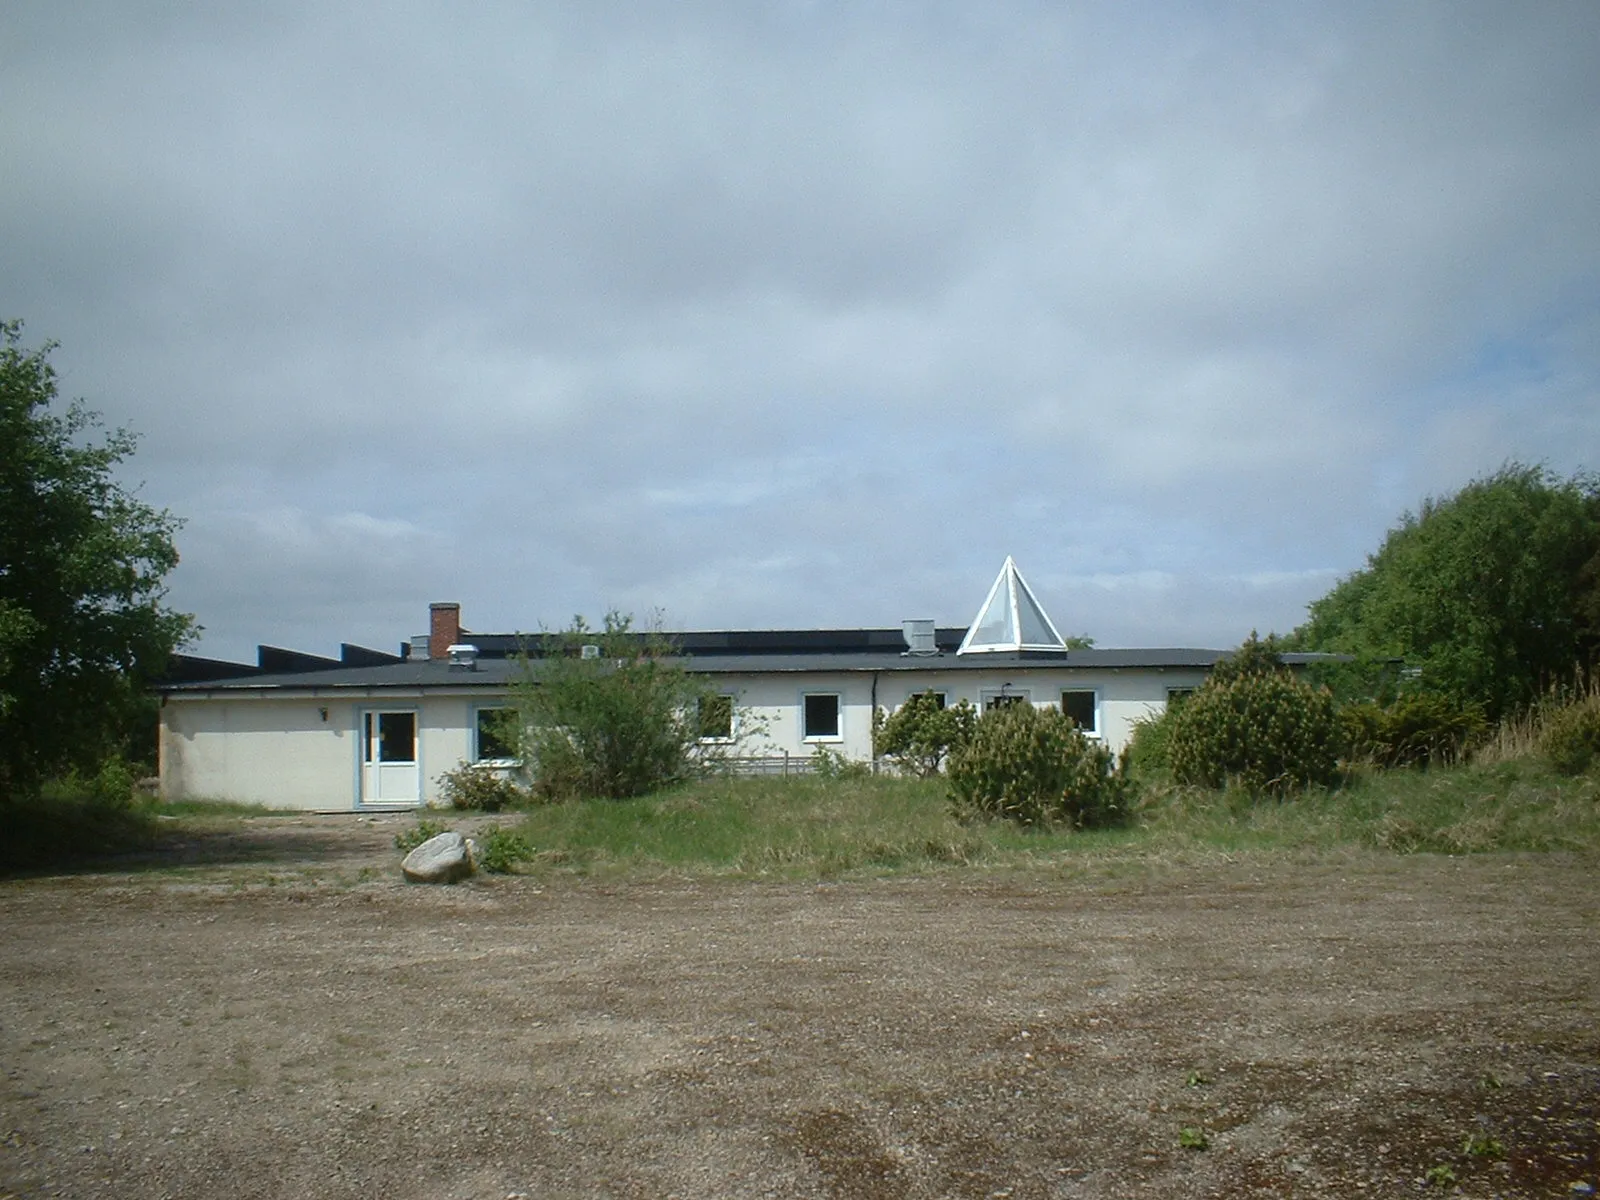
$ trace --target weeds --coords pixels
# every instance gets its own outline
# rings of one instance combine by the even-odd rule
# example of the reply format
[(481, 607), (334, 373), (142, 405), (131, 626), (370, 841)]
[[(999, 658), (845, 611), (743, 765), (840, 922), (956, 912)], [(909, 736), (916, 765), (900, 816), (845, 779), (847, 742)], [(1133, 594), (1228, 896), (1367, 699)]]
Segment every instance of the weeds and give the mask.
[(397, 832), (394, 837), (395, 848), (403, 853), (408, 853), (432, 838), (450, 830), (446, 824), (420, 817), (414, 827)]
[(534, 847), (520, 834), (511, 829), (500, 826), (492, 826), (480, 832), (478, 863), (485, 872), (497, 874), (509, 874), (514, 872), (518, 863), (528, 861), (534, 857)]
[(1178, 1136), (1178, 1141), (1181, 1148), (1193, 1150), (1205, 1150), (1209, 1148), (1210, 1144), (1209, 1138), (1202, 1128), (1195, 1126), (1185, 1126), (1180, 1128)]

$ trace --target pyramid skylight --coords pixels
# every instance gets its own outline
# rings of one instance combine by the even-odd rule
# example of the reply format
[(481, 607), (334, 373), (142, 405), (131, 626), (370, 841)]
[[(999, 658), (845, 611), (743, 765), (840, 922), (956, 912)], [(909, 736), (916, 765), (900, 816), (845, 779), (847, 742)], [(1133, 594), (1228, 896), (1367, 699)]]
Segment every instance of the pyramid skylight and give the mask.
[(1063, 652), (1068, 648), (1021, 575), (1012, 558), (1008, 556), (983, 605), (968, 630), (958, 650), (957, 654), (1016, 651), (1050, 651)]

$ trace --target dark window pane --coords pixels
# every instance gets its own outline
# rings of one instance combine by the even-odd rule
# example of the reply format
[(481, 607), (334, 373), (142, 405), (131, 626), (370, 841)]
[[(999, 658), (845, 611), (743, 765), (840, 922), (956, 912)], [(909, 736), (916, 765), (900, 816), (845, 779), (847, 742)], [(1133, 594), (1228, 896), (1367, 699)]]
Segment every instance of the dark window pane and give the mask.
[(1027, 702), (1028, 698), (1022, 695), (1003, 694), (985, 698), (985, 711), (989, 711), (1003, 708), (1013, 705)]
[(416, 715), (410, 712), (386, 712), (377, 714), (379, 753), (379, 762), (415, 762), (415, 747)]
[(511, 729), (507, 727), (513, 710), (506, 708), (490, 708), (477, 710), (477, 758), (481, 760), (514, 758), (516, 753)]
[(1094, 692), (1073, 690), (1062, 692), (1062, 711), (1082, 730), (1089, 733), (1096, 732), (1096, 709)]
[(805, 695), (804, 700), (804, 738), (825, 737), (830, 738), (839, 736), (839, 699), (837, 695)]

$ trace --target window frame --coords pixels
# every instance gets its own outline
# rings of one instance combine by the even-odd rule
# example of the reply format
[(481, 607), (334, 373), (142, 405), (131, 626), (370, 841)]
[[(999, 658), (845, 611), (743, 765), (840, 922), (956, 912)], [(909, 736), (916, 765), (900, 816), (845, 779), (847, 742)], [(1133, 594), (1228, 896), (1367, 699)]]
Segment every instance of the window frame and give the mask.
[(514, 751), (510, 754), (490, 757), (483, 754), (482, 737), (482, 715), (491, 712), (513, 712), (515, 706), (508, 704), (486, 704), (473, 705), (472, 738), (472, 757), (470, 761), (474, 764), (505, 765), (515, 764), (520, 761)]
[[(835, 743), (844, 742), (844, 713), (841, 693), (836, 690), (831, 691), (809, 691), (800, 693), (800, 741), (804, 744)], [(834, 732), (830, 734), (813, 734), (809, 732), (808, 701), (814, 698), (832, 698), (834, 705)]]
[[(727, 745), (736, 741), (738, 730), (738, 709), (736, 693), (720, 692), (705, 695), (696, 699), (696, 713), (695, 717), (699, 744), (708, 745)], [(727, 705), (727, 734), (721, 735), (704, 733), (704, 714), (703, 707), (707, 701), (725, 701)]]
[[(988, 713), (993, 709), (1020, 703), (1033, 704), (1031, 688), (1013, 688), (1008, 685), (999, 688), (981, 689), (979, 708), (980, 716)], [(1005, 703), (995, 703), (1002, 700)]]
[(1068, 716), (1065, 699), (1067, 695), (1086, 695), (1090, 697), (1092, 726), (1077, 726), (1085, 736), (1097, 739), (1101, 737), (1101, 704), (1100, 689), (1092, 687), (1064, 687), (1060, 689), (1061, 697), (1060, 706), (1063, 713)]

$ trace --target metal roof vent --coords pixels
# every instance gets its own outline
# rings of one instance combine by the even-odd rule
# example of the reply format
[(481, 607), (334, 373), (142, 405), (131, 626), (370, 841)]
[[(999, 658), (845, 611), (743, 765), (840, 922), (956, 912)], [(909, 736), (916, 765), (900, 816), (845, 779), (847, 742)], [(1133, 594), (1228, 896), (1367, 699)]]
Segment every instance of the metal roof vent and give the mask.
[(459, 670), (470, 671), (476, 670), (476, 664), (479, 651), (477, 647), (471, 644), (457, 643), (449, 646), (447, 650), (448, 668), (453, 671)]
[(937, 656), (939, 652), (936, 642), (934, 619), (908, 619), (903, 622), (903, 635), (908, 648), (904, 653), (910, 656)]
[(600, 646), (596, 644), (584, 644), (581, 648), (581, 658), (586, 660), (597, 659), (600, 657)]

